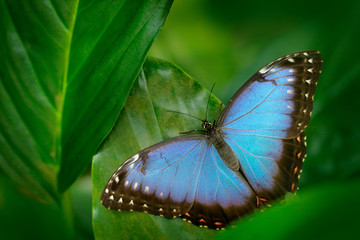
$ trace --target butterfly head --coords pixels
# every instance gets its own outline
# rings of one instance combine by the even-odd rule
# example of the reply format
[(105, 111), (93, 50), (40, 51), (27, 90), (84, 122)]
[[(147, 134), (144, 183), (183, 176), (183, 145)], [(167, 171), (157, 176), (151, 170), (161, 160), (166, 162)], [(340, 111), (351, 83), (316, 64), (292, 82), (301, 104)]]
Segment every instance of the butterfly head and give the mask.
[(203, 124), (202, 122), (202, 128), (203, 128), (207, 131), (211, 129), (213, 129), (213, 124), (209, 121), (205, 119), (206, 120), (202, 120)]

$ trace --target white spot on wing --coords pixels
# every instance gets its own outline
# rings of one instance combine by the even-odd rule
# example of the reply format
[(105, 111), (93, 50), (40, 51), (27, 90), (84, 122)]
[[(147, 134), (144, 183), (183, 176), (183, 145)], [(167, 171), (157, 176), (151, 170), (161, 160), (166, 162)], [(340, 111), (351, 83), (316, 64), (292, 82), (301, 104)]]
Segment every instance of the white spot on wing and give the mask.
[(114, 196), (112, 194), (109, 198), (109, 200), (113, 200), (112, 201), (114, 200)]
[(310, 68), (306, 70), (309, 71), (307, 72), (313, 73), (313, 68)]
[(259, 70), (259, 73), (263, 74), (267, 72), (269, 70), (265, 68), (263, 68)]
[(123, 203), (123, 200), (121, 196), (118, 202), (121, 204)]
[(150, 187), (146, 186), (144, 191), (145, 193), (149, 191), (149, 188)]
[(117, 175), (115, 178), (115, 182), (118, 183), (119, 181), (119, 177)]
[(161, 198), (163, 196), (163, 192), (161, 192), (160, 195)]
[(124, 185), (126, 188), (128, 186), (129, 182), (130, 181), (126, 181)]
[(139, 159), (139, 154), (138, 153), (136, 154), (130, 158), (125, 162), (129, 163), (133, 163), (130, 165), (130, 168), (132, 168), (134, 164), (133, 164), (135, 161)]
[(292, 94), (293, 92), (293, 90), (287, 90), (288, 95), (289, 94)]
[(146, 204), (143, 205), (144, 208), (148, 208), (148, 205)]
[(136, 183), (135, 181), (133, 188), (135, 191), (138, 185), (137, 181)]
[(130, 200), (129, 205), (134, 205), (134, 204), (133, 200)]
[(308, 98), (309, 94), (310, 93), (305, 93), (305, 97)]
[(311, 79), (306, 79), (308, 80), (304, 80), (309, 84), (311, 83)]
[(308, 56), (310, 55), (306, 52), (304, 52), (303, 55)]
[(288, 61), (294, 63), (296, 61), (292, 58), (289, 58)]
[(311, 57), (308, 61), (309, 63), (313, 63), (313, 59)]
[(287, 80), (288, 82), (292, 82), (296, 80), (293, 78), (288, 78)]
[(133, 157), (133, 161), (135, 161), (139, 159), (139, 154), (135, 154)]
[(296, 70), (293, 69), (289, 69), (289, 72), (292, 73)]
[(109, 189), (107, 187), (105, 190), (105, 193), (109, 193)]

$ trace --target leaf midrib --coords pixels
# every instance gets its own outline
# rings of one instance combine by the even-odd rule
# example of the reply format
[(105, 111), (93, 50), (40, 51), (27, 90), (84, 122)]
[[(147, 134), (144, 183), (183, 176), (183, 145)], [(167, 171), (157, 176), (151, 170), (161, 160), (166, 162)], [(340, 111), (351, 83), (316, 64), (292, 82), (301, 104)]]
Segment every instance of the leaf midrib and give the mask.
[(57, 145), (56, 149), (57, 149), (55, 158), (57, 163), (61, 163), (62, 149), (61, 138), (62, 140), (62, 127), (63, 115), (65, 99), (67, 88), (68, 74), (70, 58), (71, 48), (72, 44), (71, 44), (73, 36), (73, 32), (76, 21), (77, 14), (78, 12), (79, 0), (77, 0), (75, 6), (74, 11), (69, 30), (69, 38), (67, 51), (65, 55), (65, 62), (64, 67), (65, 65), (63, 82), (59, 82), (60, 86), (62, 85), (63, 86), (58, 89), (61, 89), (60, 95), (61, 97), (60, 101), (56, 118), (57, 119), (56, 130), (56, 134), (57, 141), (56, 145)]

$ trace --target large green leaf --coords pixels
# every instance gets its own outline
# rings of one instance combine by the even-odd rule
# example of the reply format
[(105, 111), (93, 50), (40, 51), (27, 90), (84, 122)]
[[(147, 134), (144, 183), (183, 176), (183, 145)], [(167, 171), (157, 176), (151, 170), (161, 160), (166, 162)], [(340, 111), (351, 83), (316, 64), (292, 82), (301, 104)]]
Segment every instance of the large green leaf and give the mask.
[(218, 235), (216, 239), (266, 239), (270, 240), (295, 239), (349, 239), (357, 234), (358, 228), (360, 221), (359, 217), (360, 209), (357, 202), (360, 196), (359, 186), (360, 178), (355, 180), (342, 183), (333, 182), (320, 185), (299, 192), (297, 196), (292, 196), (285, 203), (276, 205), (254, 215), (248, 216), (242, 220), (238, 221), (234, 229), (230, 229)]
[(59, 184), (60, 190), (65, 190), (87, 166), (100, 144), (107, 135), (114, 124), (119, 113), (125, 102), (134, 80), (138, 74), (148, 51), (160, 28), (163, 24), (170, 8), (172, 0), (141, 1), (123, 0), (111, 1), (81, 1), (74, 30), (69, 63), (69, 70), (64, 96), (62, 131), (62, 163), (59, 178)]
[[(184, 131), (202, 128), (199, 120), (169, 111), (178, 111), (205, 119), (205, 110), (209, 94), (207, 90), (177, 67), (164, 61), (151, 58), (145, 62), (143, 70), (136, 82), (114, 128), (93, 160), (92, 170), (93, 186), (93, 216), (95, 236), (100, 239), (115, 239), (119, 237), (137, 239), (193, 239), (210, 237), (216, 234), (215, 230), (202, 229), (179, 219), (167, 219), (143, 213), (110, 211), (100, 204), (100, 196), (108, 179), (121, 163), (141, 149), (165, 139), (179, 135), (179, 131)], [(208, 119), (214, 119), (220, 103), (213, 95), (210, 100)]]
[(10, 177), (46, 201), (56, 197), (56, 175), (60, 165), (60, 157), (57, 152), (61, 131), (60, 127), (61, 115), (58, 102), (62, 100), (62, 87), (67, 62), (65, 57), (70, 45), (71, 35), (69, 28), (72, 24), (72, 16), (66, 14), (69, 12), (74, 13), (76, 9), (76, 2), (61, 3), (59, 8), (49, 2), (45, 3), (25, 1), (10, 1), (0, 0), (0, 7), (0, 85), (0, 143), (1, 147), (0, 158), (0, 166)]
[(60, 0), (50, 1), (12, 1), (0, 0), (0, 143), (1, 147), (0, 158), (0, 166), (12, 179), (21, 184), (31, 192), (44, 200), (59, 199), (58, 189), (62, 191), (66, 190), (88, 165), (93, 155), (114, 124), (135, 79), (139, 72), (148, 50), (163, 24), (173, 0), (140, 1), (127, 0), (81, 1), (64, 1)]

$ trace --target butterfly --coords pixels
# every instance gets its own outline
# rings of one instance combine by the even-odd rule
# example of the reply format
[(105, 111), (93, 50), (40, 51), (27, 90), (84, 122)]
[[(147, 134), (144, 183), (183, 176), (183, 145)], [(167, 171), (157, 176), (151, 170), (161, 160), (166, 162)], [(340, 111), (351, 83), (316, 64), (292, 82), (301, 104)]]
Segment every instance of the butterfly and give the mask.
[(293, 53), (277, 59), (260, 69), (237, 91), (227, 104), (217, 121), (202, 120), (203, 134), (187, 134), (165, 140), (140, 151), (125, 161), (113, 174), (106, 185), (101, 197), (101, 202), (106, 208), (117, 211), (138, 211), (169, 218), (179, 217), (198, 226), (214, 229), (222, 229), (232, 221), (282, 197), (288, 192), (296, 192), (306, 153), (306, 137), (304, 131), (310, 120), (313, 106), (313, 99), (323, 60), (319, 52), (311, 50)]

